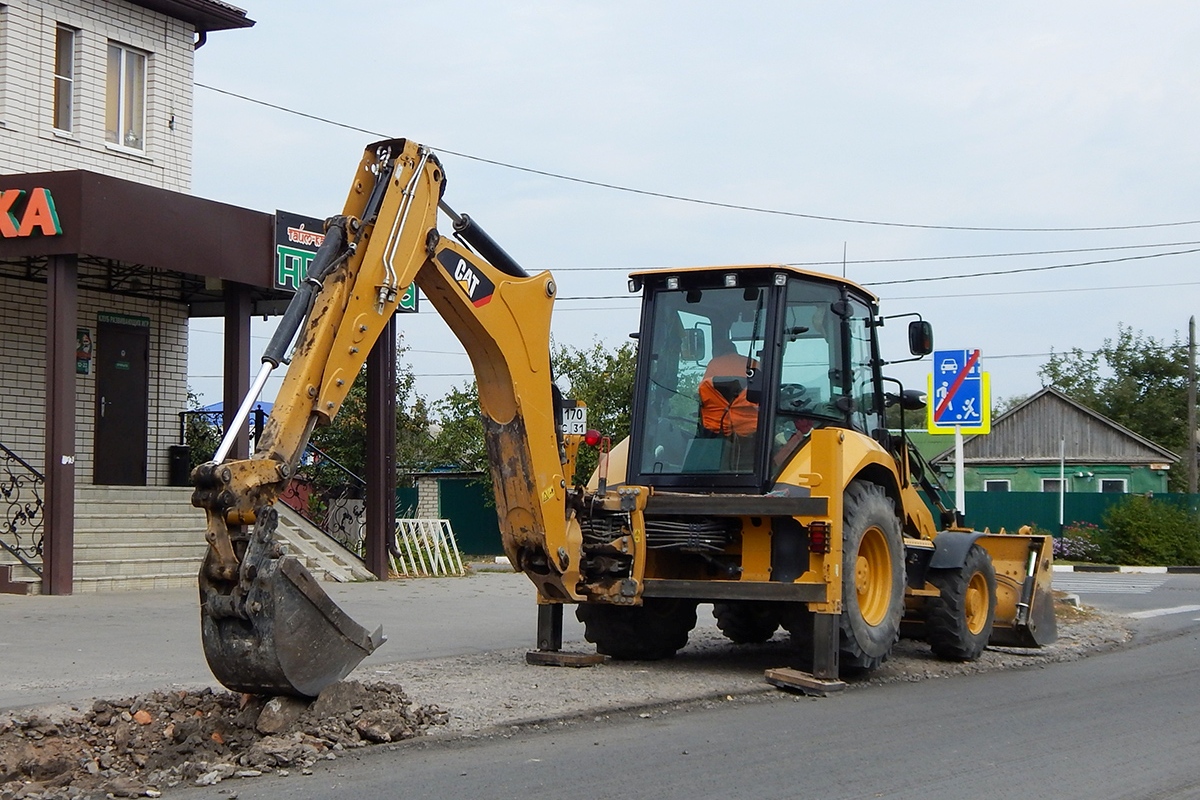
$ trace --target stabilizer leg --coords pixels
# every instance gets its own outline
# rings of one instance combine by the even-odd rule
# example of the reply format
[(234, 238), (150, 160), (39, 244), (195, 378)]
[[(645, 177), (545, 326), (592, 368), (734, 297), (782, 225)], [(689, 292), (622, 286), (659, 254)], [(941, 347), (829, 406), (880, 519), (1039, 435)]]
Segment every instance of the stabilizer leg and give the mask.
[(823, 697), (844, 690), (846, 684), (839, 679), (839, 614), (813, 614), (812, 633), (812, 657), (811, 672), (790, 668), (767, 669), (764, 678), (777, 687), (800, 692), (807, 695)]
[(539, 603), (537, 622), (537, 651), (527, 651), (526, 662), (531, 665), (585, 667), (603, 663), (608, 657), (596, 653), (586, 654), (582, 653), (562, 652), (563, 603)]

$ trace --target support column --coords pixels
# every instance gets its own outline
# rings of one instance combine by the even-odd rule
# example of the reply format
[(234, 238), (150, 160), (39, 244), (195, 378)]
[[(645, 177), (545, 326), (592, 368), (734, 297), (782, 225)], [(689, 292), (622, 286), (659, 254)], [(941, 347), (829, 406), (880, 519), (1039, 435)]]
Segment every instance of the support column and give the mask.
[(366, 567), (381, 580), (387, 580), (389, 567), (387, 545), (394, 535), (396, 482), (395, 454), (396, 432), (396, 394), (397, 322), (393, 314), (367, 359), (367, 477), (365, 552)]
[(73, 574), (75, 453), (76, 422), (75, 417), (76, 381), (75, 364), (78, 293), (77, 283), (78, 271), (76, 255), (51, 256), (47, 265), (45, 411), (45, 473), (46, 485), (42, 593), (54, 595), (72, 594)]
[[(251, 302), (248, 287), (242, 284), (226, 281), (224, 291), (224, 358), (223, 381), (223, 428), (227, 430), (250, 387), (250, 332)], [(246, 459), (250, 454), (248, 428), (239, 432), (228, 456), (233, 459)]]

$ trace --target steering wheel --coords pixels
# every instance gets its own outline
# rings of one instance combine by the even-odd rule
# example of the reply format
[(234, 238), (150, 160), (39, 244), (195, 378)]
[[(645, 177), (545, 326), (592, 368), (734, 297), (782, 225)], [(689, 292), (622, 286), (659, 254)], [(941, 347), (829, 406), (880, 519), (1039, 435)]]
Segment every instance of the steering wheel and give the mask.
[(806, 387), (799, 384), (782, 384), (780, 388), (778, 406), (781, 411), (801, 412), (810, 409), (812, 405), (812, 399), (808, 396)]

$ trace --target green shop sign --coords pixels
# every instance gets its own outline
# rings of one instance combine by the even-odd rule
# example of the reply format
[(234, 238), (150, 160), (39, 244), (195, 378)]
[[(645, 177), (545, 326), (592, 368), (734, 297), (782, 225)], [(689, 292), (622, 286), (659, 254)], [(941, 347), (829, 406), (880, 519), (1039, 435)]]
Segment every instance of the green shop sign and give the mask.
[[(319, 219), (277, 210), (275, 216), (275, 254), (274, 289), (295, 292), (306, 277), (317, 250), (324, 241), (324, 223)], [(401, 295), (398, 305), (398, 311), (412, 313), (418, 310), (418, 295), (415, 285), (410, 284)]]

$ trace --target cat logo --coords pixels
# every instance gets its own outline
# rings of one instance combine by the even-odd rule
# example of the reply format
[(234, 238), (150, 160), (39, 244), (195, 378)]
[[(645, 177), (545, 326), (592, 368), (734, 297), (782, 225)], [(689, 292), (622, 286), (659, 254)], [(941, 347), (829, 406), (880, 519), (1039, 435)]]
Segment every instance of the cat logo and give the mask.
[(479, 269), (464, 258), (453, 252), (447, 250), (437, 254), (437, 261), (461, 289), (475, 307), (481, 307), (487, 304), (492, 298), (495, 288), (494, 284)]

